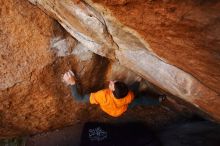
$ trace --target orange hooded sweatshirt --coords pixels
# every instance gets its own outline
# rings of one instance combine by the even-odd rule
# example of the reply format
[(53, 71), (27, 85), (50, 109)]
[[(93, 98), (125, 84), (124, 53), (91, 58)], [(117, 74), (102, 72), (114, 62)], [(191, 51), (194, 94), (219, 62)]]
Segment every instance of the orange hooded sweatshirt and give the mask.
[(114, 117), (117, 117), (121, 115), (127, 110), (129, 102), (130, 104), (133, 99), (134, 99), (134, 95), (132, 91), (128, 91), (130, 92), (123, 98), (119, 99), (115, 98), (111, 90), (109, 89), (104, 89), (92, 94), (91, 92), (90, 97), (90, 103), (93, 104), (99, 104), (102, 110), (108, 114)]

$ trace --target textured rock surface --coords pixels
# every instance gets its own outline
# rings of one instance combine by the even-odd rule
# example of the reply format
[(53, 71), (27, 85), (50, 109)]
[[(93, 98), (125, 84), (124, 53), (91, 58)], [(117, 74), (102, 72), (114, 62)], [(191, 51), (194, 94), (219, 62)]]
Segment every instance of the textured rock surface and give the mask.
[[(73, 124), (80, 121), (93, 120), (110, 121), (114, 120), (103, 114), (100, 110), (84, 104), (79, 104), (74, 102), (71, 97), (68, 88), (61, 82), (61, 76), (66, 70), (71, 69), (75, 71), (79, 82), (82, 86), (81, 92), (87, 93), (93, 91), (103, 88), (109, 79), (121, 79), (128, 83), (130, 83), (136, 80), (141, 80), (140, 76), (166, 91), (185, 100), (194, 105), (217, 120), (220, 118), (219, 108), (220, 103), (218, 93), (214, 91), (219, 88), (217, 86), (219, 68), (217, 68), (219, 62), (218, 45), (218, 37), (214, 34), (218, 32), (218, 23), (212, 23), (207, 20), (208, 27), (213, 27), (214, 31), (208, 31), (207, 39), (201, 40), (195, 36), (191, 43), (195, 45), (201, 45), (204, 50), (199, 52), (205, 57), (193, 57), (195, 46), (191, 46), (190, 51), (182, 51), (187, 56), (191, 51), (191, 57), (196, 62), (202, 62), (196, 67), (190, 65), (190, 60), (175, 60), (172, 56), (182, 57), (177, 54), (174, 48), (185, 48), (185, 42), (175, 46), (178, 41), (173, 42), (163, 39), (170, 36), (164, 32), (164, 37), (155, 36), (153, 32), (154, 25), (150, 23), (151, 29), (141, 32), (137, 28), (141, 28), (145, 26), (138, 23), (136, 28), (131, 26), (127, 24), (127, 18), (136, 16), (129, 15), (124, 12), (124, 19), (114, 13), (122, 14), (122, 10), (127, 9), (131, 9), (132, 14), (136, 12), (139, 16), (140, 9), (135, 9), (136, 4), (144, 1), (139, 1), (135, 2), (131, 0), (113, 1), (99, 4), (91, 1), (77, 1), (67, 0), (63, 1), (53, 0), (29, 0), (38, 6), (56, 19), (70, 34), (66, 33), (64, 29), (55, 21), (35, 6), (31, 4), (26, 0), (9, 0), (7, 1), (0, 1), (0, 93), (0, 137), (9, 137), (26, 134), (30, 134)], [(138, 108), (132, 111), (129, 111), (121, 118), (125, 120), (129, 117), (131, 119), (144, 120), (150, 125), (157, 123), (163, 124), (169, 121), (178, 118), (179, 113), (175, 114), (167, 109), (161, 107)], [(212, 1), (209, 5), (211, 10), (204, 17), (215, 19), (219, 18), (214, 10), (219, 7)], [(179, 26), (179, 33), (172, 36), (179, 36), (180, 42), (186, 39), (185, 29)], [(151, 5), (162, 9), (165, 6), (150, 2), (149, 5)], [(176, 21), (177, 26), (170, 27), (174, 33), (179, 25)], [(198, 72), (197, 68), (206, 68), (208, 72), (201, 70), (202, 73)], [(206, 42), (206, 47), (202, 44), (209, 39), (213, 41), (211, 44)], [(215, 55), (213, 52), (212, 44), (217, 46)], [(193, 28), (194, 24), (189, 21), (184, 28), (189, 25)], [(171, 56), (163, 56), (160, 52), (168, 54)], [(160, 46), (168, 47), (169, 49), (161, 48), (160, 51)], [(179, 5), (178, 3), (173, 3), (173, 7)], [(152, 15), (149, 11), (145, 16)], [(212, 76), (211, 71), (214, 79), (207, 80)], [(142, 80), (143, 88), (146, 82)], [(212, 64), (205, 61), (212, 60)], [(153, 6), (151, 10), (157, 10)], [(201, 15), (195, 13), (195, 17)], [(170, 17), (168, 24), (172, 22)], [(163, 35), (163, 31), (157, 35)], [(112, 8), (119, 8), (117, 11)], [(176, 50), (178, 53), (182, 50)], [(205, 55), (211, 55), (211, 58)], [(216, 84), (215, 88), (211, 87)], [(144, 5), (148, 6), (148, 2)], [(159, 31), (159, 27), (155, 27)]]
[[(50, 43), (50, 37), (52, 34), (53, 25), (54, 21), (34, 7), (30, 6), (27, 2), (22, 1), (18, 3), (18, 1), (0, 1), (1, 7), (1, 16), (0, 21), (1, 25), (0, 28), (1, 42), (0, 46), (1, 50), (0, 55), (0, 71), (0, 89), (2, 90), (16, 85), (26, 81), (30, 79), (31, 72), (35, 70), (41, 69), (48, 64), (52, 62), (52, 53), (48, 51)], [(25, 10), (29, 12), (31, 13), (26, 13)]]
[[(1, 40), (0, 49), (0, 138), (17, 136), (18, 135), (31, 134), (72, 124), (90, 119), (105, 119), (106, 116), (100, 110), (85, 106), (84, 104), (75, 103), (70, 95), (68, 87), (61, 82), (61, 77), (64, 72), (71, 69), (76, 72), (78, 79), (82, 86), (81, 92), (90, 92), (103, 88), (108, 80), (119, 78), (125, 80), (128, 84), (136, 80), (141, 80), (134, 73), (116, 63), (92, 53), (89, 49), (66, 33), (62, 27), (57, 23), (35, 6), (31, 5), (28, 1), (22, 0), (10, 0), (8, 1), (1, 1), (0, 11), (1, 16), (8, 16), (6, 17), (0, 17), (0, 42)], [(162, 113), (167, 111), (161, 108)]]
[(95, 11), (95, 10), (85, 3), (76, 1), (32, 1), (32, 3), (41, 4), (38, 6), (44, 6), (45, 10), (49, 10), (47, 12), (56, 18), (67, 31), (79, 41), (89, 48), (94, 52), (102, 56), (107, 56), (110, 58), (114, 59), (114, 51), (117, 47), (113, 42), (109, 33), (106, 27), (104, 19), (102, 18), (100, 14)]
[[(220, 70), (220, 50), (219, 37), (220, 25), (219, 21), (220, 15), (218, 12), (220, 6), (220, 2), (214, 1), (210, 2), (206, 1), (201, 2), (197, 1), (186, 1), (182, 2), (172, 1), (145, 1), (141, 0), (135, 1), (131, 0), (127, 1), (111, 1), (87, 0), (83, 1), (35, 0), (35, 3), (44, 10), (48, 12), (61, 23), (63, 27), (85, 46), (87, 46), (89, 50), (109, 58), (116, 58), (120, 63), (129, 68), (157, 86), (191, 103), (206, 113), (220, 121), (220, 112), (219, 108), (220, 102), (219, 92)], [(105, 47), (94, 47), (96, 43)], [(109, 52), (105, 50), (109, 50), (114, 57), (107, 55)], [(79, 33), (85, 37), (79, 37)], [(96, 32), (95, 37), (93, 32)]]
[[(124, 1), (122, 6), (120, 1), (116, 5), (115, 1), (94, 1), (87, 0), (87, 2), (103, 14), (108, 29), (119, 48), (116, 52), (116, 56), (122, 64), (139, 73), (148, 80), (169, 92), (190, 102), (204, 111), (212, 114), (215, 118), (219, 119), (220, 114), (218, 108), (220, 103), (220, 99), (218, 91), (219, 86), (220, 74), (219, 65), (220, 67), (220, 46), (219, 41), (220, 25), (219, 20), (220, 16), (218, 12), (220, 7), (220, 3), (214, 2), (209, 4), (210, 9), (207, 11), (206, 2), (199, 3), (197, 2), (172, 2), (168, 1), (164, 2), (154, 1)], [(200, 19), (190, 20), (200, 16)], [(169, 11), (171, 8), (174, 12)], [(214, 42), (211, 44), (208, 42)]]
[(98, 10), (103, 6), (111, 12), (122, 24), (137, 31), (141, 36), (149, 45), (148, 49), (163, 60), (180, 68), (194, 76), (204, 84), (219, 93), (220, 85), (219, 81), (220, 79), (220, 49), (219, 51), (220, 45), (220, 22), (219, 20), (220, 16), (219, 12), (220, 6), (220, 1), (210, 1), (206, 0), (202, 1), (191, 0), (183, 1), (150, 1), (138, 0), (136, 1), (132, 0), (123, 2), (119, 1), (116, 6), (116, 1), (102, 0), (91, 0), (96, 3), (103, 5), (101, 6), (97, 5), (96, 7)]
[[(47, 112), (43, 113), (42, 108), (45, 108), (46, 103), (51, 98), (47, 94), (47, 90), (39, 84), (40, 77), (39, 74), (49, 65), (55, 60), (54, 54), (51, 50), (51, 40), (57, 28), (57, 23), (42, 12), (38, 8), (31, 5), (26, 1), (14, 0), (10, 0), (8, 1), (0, 1), (0, 24), (1, 22), (0, 31), (0, 102), (0, 121), (1, 125), (0, 132), (0, 137), (17, 135), (29, 131), (35, 125), (36, 128), (37, 123), (46, 117), (43, 116), (49, 116)], [(49, 97), (44, 100), (45, 97)]]

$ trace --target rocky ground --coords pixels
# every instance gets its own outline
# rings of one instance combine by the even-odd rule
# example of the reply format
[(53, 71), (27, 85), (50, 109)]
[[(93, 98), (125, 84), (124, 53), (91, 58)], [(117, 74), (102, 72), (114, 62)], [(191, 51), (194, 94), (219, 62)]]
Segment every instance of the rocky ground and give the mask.
[[(36, 146), (40, 145), (44, 146), (55, 146), (53, 145), (68, 146), (72, 145), (76, 146), (79, 145), (80, 141), (81, 134), (84, 123), (90, 121), (97, 122), (112, 123), (135, 122), (140, 122), (145, 123), (148, 127), (154, 131), (157, 131), (170, 125), (181, 123), (185, 123), (193, 121), (195, 116), (192, 112), (185, 109), (181, 109), (181, 107), (173, 106), (173, 103), (169, 101), (165, 101), (162, 105), (158, 106), (142, 107), (140, 106), (129, 110), (119, 118), (113, 118), (102, 112), (99, 108), (90, 106), (91, 105), (86, 105), (87, 108), (83, 109), (79, 111), (77, 119), (77, 123), (64, 128), (53, 130), (53, 128), (51, 132), (42, 133), (31, 135), (26, 135), (23, 139), (23, 143), (25, 142), (27, 146)], [(20, 141), (16, 141), (19, 146), (22, 144)], [(179, 104), (174, 104), (177, 105)]]

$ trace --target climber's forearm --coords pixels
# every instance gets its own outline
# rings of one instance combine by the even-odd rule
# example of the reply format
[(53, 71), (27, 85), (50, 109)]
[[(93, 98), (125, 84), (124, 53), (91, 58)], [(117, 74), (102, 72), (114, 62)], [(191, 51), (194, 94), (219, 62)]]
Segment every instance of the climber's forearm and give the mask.
[(76, 85), (71, 85), (71, 91), (72, 95), (77, 101), (84, 102), (88, 102), (89, 100), (89, 96), (90, 98), (89, 94), (81, 95), (79, 94), (77, 90)]

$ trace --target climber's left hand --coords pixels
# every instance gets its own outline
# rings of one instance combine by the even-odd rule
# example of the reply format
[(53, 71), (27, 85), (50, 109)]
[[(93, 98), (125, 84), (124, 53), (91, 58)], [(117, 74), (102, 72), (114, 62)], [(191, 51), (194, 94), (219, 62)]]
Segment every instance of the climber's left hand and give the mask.
[(63, 79), (66, 84), (71, 85), (75, 85), (75, 80), (74, 73), (70, 70), (64, 74)]

